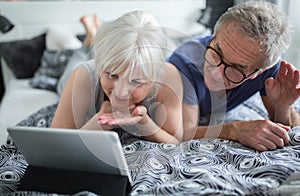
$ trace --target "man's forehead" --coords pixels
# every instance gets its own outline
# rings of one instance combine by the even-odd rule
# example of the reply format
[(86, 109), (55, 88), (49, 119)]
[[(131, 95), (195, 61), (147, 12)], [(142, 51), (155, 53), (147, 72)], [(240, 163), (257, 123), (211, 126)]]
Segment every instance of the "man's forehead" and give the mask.
[[(215, 45), (220, 52), (224, 55), (225, 59), (232, 60), (227, 58), (231, 57), (235, 57), (233, 62), (229, 62), (227, 63), (239, 64), (246, 67), (246, 69), (260, 68), (261, 64), (263, 60), (263, 53), (261, 52), (260, 41), (258, 40), (249, 39), (246, 35), (239, 31), (230, 29), (232, 25), (228, 25), (226, 29), (221, 30), (215, 35), (214, 40)], [(240, 57), (242, 58), (237, 58)]]

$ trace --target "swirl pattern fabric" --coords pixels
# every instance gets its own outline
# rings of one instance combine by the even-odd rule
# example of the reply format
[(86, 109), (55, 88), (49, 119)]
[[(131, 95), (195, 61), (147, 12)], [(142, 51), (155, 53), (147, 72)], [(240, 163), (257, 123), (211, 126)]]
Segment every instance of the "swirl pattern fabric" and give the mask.
[(278, 150), (259, 153), (238, 143), (226, 140), (212, 139), (193, 140), (179, 145), (154, 144), (150, 142), (142, 141), (135, 142), (124, 148), (125, 153), (135, 185), (131, 195), (207, 195), (211, 194), (230, 195), (268, 195), (269, 191), (274, 191), (289, 175), (300, 170), (300, 151), (299, 141), (300, 127), (295, 129), (290, 133), (292, 137), (290, 145)]
[[(123, 144), (123, 149), (133, 181), (133, 185), (130, 195), (134, 196), (136, 195), (291, 195), (300, 191), (300, 186), (294, 186), (289, 190), (289, 194), (286, 192), (285, 182), (288, 177), (300, 171), (300, 127), (295, 127), (289, 133), (291, 140), (289, 144), (284, 147), (273, 151), (259, 152), (244, 146), (237, 142), (219, 139), (204, 139), (187, 141), (177, 145), (149, 142), (139, 138), (135, 138), (124, 132), (117, 130)], [(21, 192), (16, 191), (19, 182), (26, 170), (27, 163), (22, 155), (14, 145), (12, 140), (8, 139), (7, 144), (1, 147), (0, 156), (0, 193), (11, 195), (58, 195), (54, 193), (52, 194), (30, 192)], [(42, 109), (18, 124), (25, 126), (49, 126), (57, 105), (53, 105)], [(241, 117), (241, 108), (228, 115), (227, 121), (231, 119), (236, 120), (237, 116)], [(245, 103), (243, 110), (248, 111), (256, 104)], [(76, 193), (79, 195), (94, 195), (89, 191), (82, 193)], [(264, 114), (264, 111), (257, 110), (252, 112), (257, 116), (257, 112)]]

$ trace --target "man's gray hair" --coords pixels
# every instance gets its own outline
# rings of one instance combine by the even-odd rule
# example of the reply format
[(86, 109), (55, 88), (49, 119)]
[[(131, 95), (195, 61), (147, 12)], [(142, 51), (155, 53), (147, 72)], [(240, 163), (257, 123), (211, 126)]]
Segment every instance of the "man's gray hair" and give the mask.
[(291, 40), (292, 28), (290, 23), (285, 14), (276, 6), (274, 4), (263, 1), (249, 1), (247, 2), (241, 3), (231, 8), (220, 17), (215, 26), (214, 30), (214, 34), (217, 34), (222, 28), (228, 24), (233, 22), (241, 32), (250, 39), (255, 40), (259, 40), (261, 46), (259, 49), (265, 57), (262, 63), (262, 67), (268, 67), (274, 65), (279, 59), (282, 54), (286, 51), (290, 44)]

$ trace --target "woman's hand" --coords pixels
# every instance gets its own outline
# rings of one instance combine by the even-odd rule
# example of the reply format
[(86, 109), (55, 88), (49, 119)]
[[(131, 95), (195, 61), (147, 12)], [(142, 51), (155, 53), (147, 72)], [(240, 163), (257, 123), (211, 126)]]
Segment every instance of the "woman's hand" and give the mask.
[(111, 111), (107, 113), (101, 113), (98, 117), (98, 122), (100, 125), (119, 126), (126, 126), (138, 124), (143, 124), (147, 123), (148, 119), (147, 110), (144, 106), (140, 105), (138, 106), (134, 106), (124, 109), (112, 112), (113, 111)]

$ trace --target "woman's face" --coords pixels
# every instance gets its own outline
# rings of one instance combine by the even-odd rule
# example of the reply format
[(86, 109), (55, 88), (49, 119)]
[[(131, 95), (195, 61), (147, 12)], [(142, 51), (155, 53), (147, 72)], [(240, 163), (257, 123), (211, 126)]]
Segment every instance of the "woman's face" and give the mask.
[[(131, 106), (137, 105), (146, 98), (146, 97), (151, 91), (153, 87), (153, 83), (144, 75), (138, 66), (134, 66), (134, 68), (128, 66), (126, 69), (117, 74), (113, 74), (109, 72), (103, 72), (100, 76), (100, 80), (101, 86), (104, 92), (108, 97), (114, 109), (120, 109), (127, 108)], [(128, 69), (134, 69), (132, 70), (126, 70)]]

